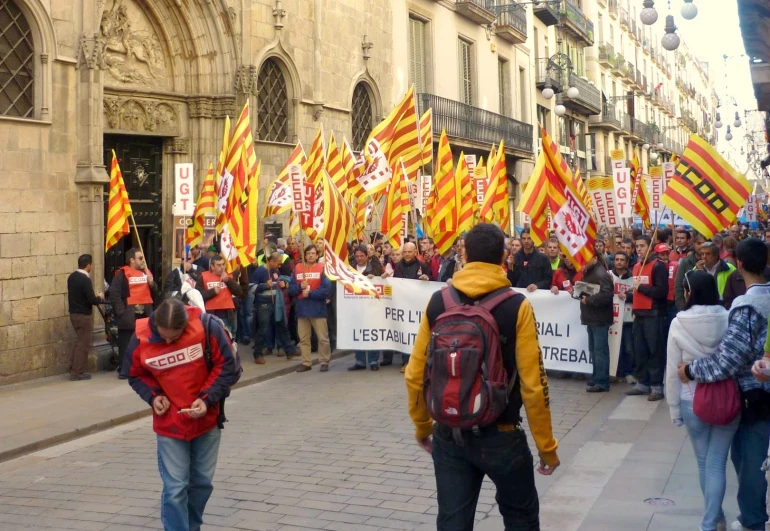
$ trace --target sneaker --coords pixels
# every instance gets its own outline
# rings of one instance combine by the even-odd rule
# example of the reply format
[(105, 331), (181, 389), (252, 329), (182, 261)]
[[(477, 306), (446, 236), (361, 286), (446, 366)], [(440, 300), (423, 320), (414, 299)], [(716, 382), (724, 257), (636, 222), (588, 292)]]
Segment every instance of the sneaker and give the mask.
[(295, 372), (299, 373), (311, 371), (312, 369), (312, 367), (303, 364), (298, 367)]
[(739, 520), (735, 520), (731, 525), (731, 531), (749, 531), (744, 528)]
[(636, 387), (631, 390), (624, 393), (628, 396), (637, 396), (650, 395), (651, 392), (649, 390), (645, 391), (640, 389)]
[(636, 385), (637, 382), (633, 375), (628, 375), (624, 377), (626, 384), (631, 385)]
[(326, 372), (330, 369), (329, 368), (328, 364), (321, 364), (320, 367), (320, 372)]
[(365, 366), (356, 364), (347, 368), (348, 371), (354, 371), (365, 370), (366, 368)]
[(126, 380), (128, 377), (124, 375), (120, 374), (118, 374), (117, 377), (120, 380)]
[(647, 400), (651, 402), (662, 400), (665, 396), (661, 393), (657, 392), (652, 392), (648, 395)]
[(372, 371), (376, 371), (379, 370), (379, 365), (377, 364), (372, 364), (370, 367), (370, 368)]
[(90, 380), (92, 378), (91, 374), (87, 373), (82, 373), (78, 375), (70, 375), (70, 381)]
[(255, 359), (255, 363), (258, 364), (263, 365), (266, 363), (264, 357), (258, 357), (256, 358)]

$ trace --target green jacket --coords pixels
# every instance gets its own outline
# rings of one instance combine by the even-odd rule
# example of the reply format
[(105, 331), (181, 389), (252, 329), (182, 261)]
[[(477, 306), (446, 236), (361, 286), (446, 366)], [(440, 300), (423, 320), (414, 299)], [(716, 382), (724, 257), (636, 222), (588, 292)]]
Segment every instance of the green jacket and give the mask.
[[(723, 300), (725, 288), (727, 281), (730, 276), (736, 269), (733, 265), (728, 263), (721, 259), (720, 260), (716, 267), (715, 277), (717, 284), (720, 300)], [(691, 270), (696, 269), (693, 266)]]

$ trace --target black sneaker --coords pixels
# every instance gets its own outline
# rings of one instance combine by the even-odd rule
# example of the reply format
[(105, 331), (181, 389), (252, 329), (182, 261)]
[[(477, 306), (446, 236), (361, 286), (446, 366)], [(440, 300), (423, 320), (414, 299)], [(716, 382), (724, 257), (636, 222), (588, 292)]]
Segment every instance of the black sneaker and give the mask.
[(650, 395), (650, 391), (643, 391), (636, 387), (624, 393), (628, 396), (641, 396)]
[(651, 392), (647, 398), (647, 400), (652, 402), (661, 400), (665, 397), (662, 393), (656, 392)]
[(607, 392), (610, 390), (605, 388), (604, 388), (594, 385), (586, 388), (586, 392), (591, 393), (596, 393)]
[(348, 371), (352, 371), (365, 370), (366, 368), (367, 367), (360, 365), (356, 364), (347, 368)]

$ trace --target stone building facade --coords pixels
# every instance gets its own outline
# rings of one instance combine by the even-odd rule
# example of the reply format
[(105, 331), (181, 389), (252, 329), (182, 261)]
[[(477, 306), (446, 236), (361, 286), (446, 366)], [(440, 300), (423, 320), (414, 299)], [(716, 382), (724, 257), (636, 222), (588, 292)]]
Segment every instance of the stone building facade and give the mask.
[[(134, 234), (104, 254), (104, 215), (111, 150), (117, 152), (149, 266), (158, 278), (163, 278), (180, 256), (180, 230), (172, 216), (174, 163), (193, 162), (197, 189), (209, 164), (217, 159), (226, 115), (235, 118), (246, 100), (250, 103), (257, 157), (262, 160), (261, 188), (264, 193), (298, 140), (308, 147), (319, 126), (350, 138), (367, 133), (401, 95), (392, 92), (392, 21), (390, 0), (106, 0), (0, 0), (0, 57), (8, 57), (0, 69), (0, 384), (65, 372), (73, 337), (66, 307), (66, 280), (81, 253), (93, 254), (96, 291), (123, 261), (123, 252), (137, 242)], [(95, 315), (95, 329), (100, 336), (101, 318)]]

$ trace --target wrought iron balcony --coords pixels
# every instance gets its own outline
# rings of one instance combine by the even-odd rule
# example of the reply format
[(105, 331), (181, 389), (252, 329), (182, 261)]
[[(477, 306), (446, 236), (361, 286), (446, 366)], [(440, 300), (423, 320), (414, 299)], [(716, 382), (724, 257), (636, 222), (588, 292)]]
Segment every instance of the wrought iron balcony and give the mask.
[(608, 0), (608, 10), (611, 18), (617, 20), (618, 16), (618, 0)]
[(621, 27), (627, 29), (629, 28), (629, 16), (628, 11), (624, 8), (621, 7), (619, 10), (619, 14), (620, 24)]
[(621, 124), (621, 131), (627, 134), (631, 134), (632, 130), (632, 118), (628, 114), (624, 113), (619, 113), (619, 120)]
[(636, 72), (635, 65), (631, 62), (630, 61), (626, 63), (625, 76), (625, 77), (630, 83), (634, 83), (636, 79)]
[(497, 17), (493, 12), (487, 9), (487, 0), (456, 0), (455, 5), (457, 13), (478, 24), (486, 25), (494, 22)]
[(536, 67), (536, 73), (535, 84), (538, 89), (542, 89), (548, 83), (556, 92), (558, 89), (558, 74), (552, 70), (548, 70), (549, 59), (542, 58), (538, 60)]
[(613, 67), (615, 64), (615, 57), (613, 45), (605, 43), (600, 45), (598, 51), (598, 58), (600, 65), (609, 68)]
[(635, 118), (631, 118), (631, 134), (639, 140), (646, 140), (651, 134), (650, 129), (648, 125)]
[(422, 115), (428, 108), (432, 108), (433, 120), (432, 119), (434, 139), (445, 129), (449, 136), (487, 147), (503, 139), (507, 148), (528, 152), (533, 152), (533, 126), (483, 109), (428, 93), (419, 93), (418, 98), (419, 111)]
[(621, 123), (618, 118), (618, 114), (615, 107), (612, 103), (605, 102), (602, 107), (602, 111), (600, 115), (589, 117), (589, 126), (593, 129), (606, 129), (614, 131), (619, 131), (621, 127)]
[[(523, 6), (511, 10), (501, 12), (498, 17), (495, 26), (495, 34), (510, 43), (515, 44), (522, 44), (526, 42), (527, 38), (527, 25), (526, 12)], [(509, 0), (508, 4), (503, 4), (501, 0), (497, 0), (497, 5), (510, 5), (515, 4), (514, 0)]]
[(558, 9), (553, 6), (552, 4), (544, 2), (535, 2), (533, 5), (533, 14), (547, 26), (556, 25), (560, 19), (560, 15)]
[(566, 107), (584, 115), (599, 115), (602, 111), (601, 93), (599, 89), (582, 78), (572, 74), (571, 78), (572, 86), (576, 87), (579, 91), (579, 95), (573, 99), (569, 98), (566, 92), (569, 85), (565, 85), (564, 89), (563, 102)]
[(570, 33), (576, 38), (581, 40), (588, 46), (593, 46), (594, 42), (594, 29), (593, 22), (589, 20), (582, 10), (570, 0), (563, 0), (561, 8), (561, 19), (564, 30)]

